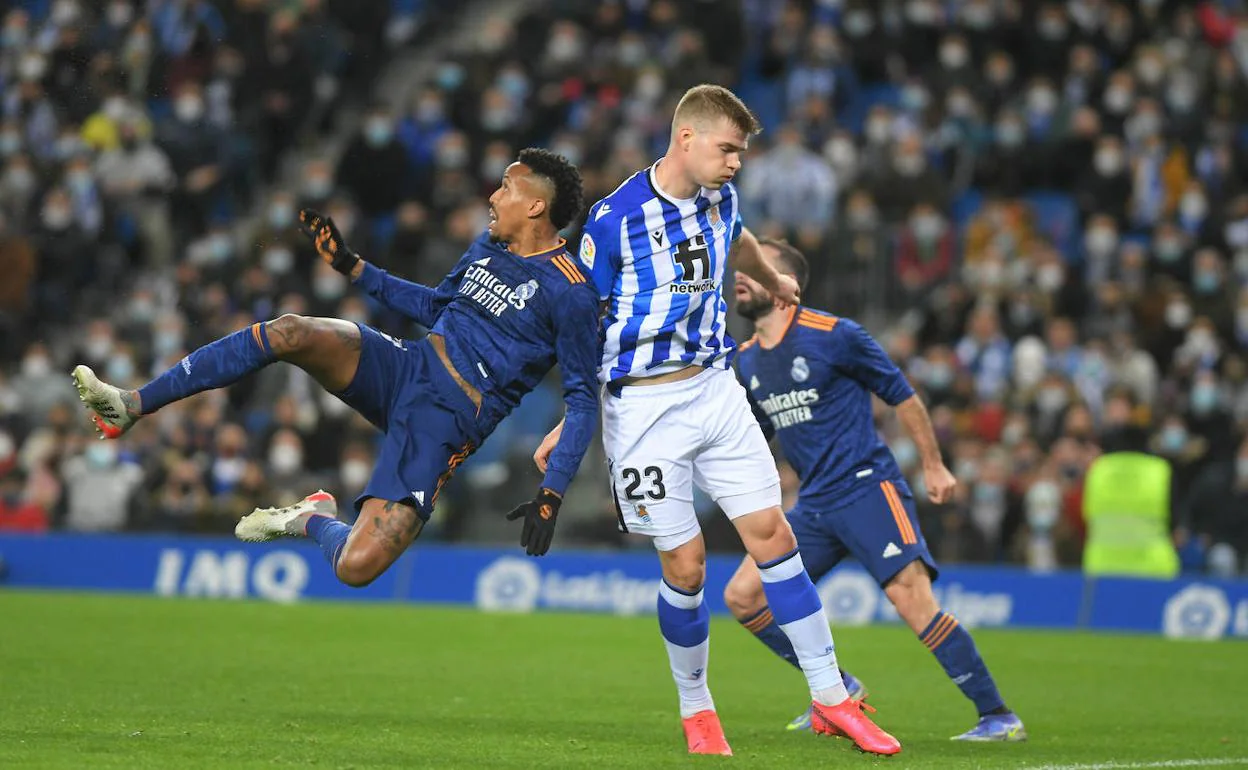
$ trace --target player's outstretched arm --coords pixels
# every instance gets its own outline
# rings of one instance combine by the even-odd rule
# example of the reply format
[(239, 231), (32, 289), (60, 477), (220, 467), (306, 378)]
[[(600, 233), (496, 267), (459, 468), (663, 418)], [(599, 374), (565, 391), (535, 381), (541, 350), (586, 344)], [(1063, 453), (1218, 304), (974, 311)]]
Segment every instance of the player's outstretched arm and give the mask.
[(567, 294), (567, 310), (556, 319), (555, 351), (562, 375), (567, 411), (558, 428), (555, 443), (538, 464), (545, 474), (542, 485), (535, 499), (518, 507), (506, 516), (510, 520), (524, 518), (520, 542), (528, 554), (539, 556), (547, 552), (552, 540), (555, 522), (564, 492), (577, 471), (592, 439), (598, 416), (596, 377), (598, 342), (598, 304), (594, 294), (585, 288), (574, 288)]
[(838, 367), (860, 382), (887, 404), (894, 407), (905, 429), (914, 442), (919, 453), (928, 497), (933, 503), (942, 504), (951, 500), (956, 486), (956, 480), (943, 462), (928, 412), (905, 376), (873, 337), (860, 325), (846, 318), (837, 323), (831, 336), (838, 361)]
[(592, 292), (582, 287), (574, 287), (567, 292), (565, 310), (556, 321), (555, 353), (561, 371), (566, 409), (564, 420), (560, 424), (556, 441), (548, 457), (543, 485), (562, 494), (576, 472), (591, 442), (598, 419), (597, 380), (598, 352), (598, 303)]
[(800, 304), (800, 289), (795, 278), (777, 271), (762, 255), (761, 248), (756, 238), (748, 228), (742, 227), (740, 235), (733, 244), (730, 254), (733, 268), (740, 271), (761, 284), (784, 305), (793, 305)]
[(929, 498), (933, 503), (942, 504), (951, 500), (956, 486), (956, 479), (943, 462), (940, 450), (929, 415), (919, 395), (914, 394), (897, 406), (896, 411), (906, 431), (916, 445), (924, 475), (924, 482)]
[(445, 282), (436, 289), (395, 277), (366, 261), (348, 247), (332, 219), (310, 209), (300, 210), (300, 230), (311, 240), (322, 259), (388, 308), (430, 328), (453, 294), (454, 288)]

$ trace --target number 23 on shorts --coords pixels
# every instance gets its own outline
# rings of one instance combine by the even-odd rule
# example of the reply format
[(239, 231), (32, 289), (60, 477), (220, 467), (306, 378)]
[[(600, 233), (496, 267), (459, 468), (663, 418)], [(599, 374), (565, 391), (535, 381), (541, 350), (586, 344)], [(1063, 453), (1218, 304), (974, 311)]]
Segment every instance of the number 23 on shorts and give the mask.
[(663, 482), (663, 475), (660, 467), (649, 465), (640, 469), (633, 467), (624, 467), (619, 470), (624, 483), (624, 499), (630, 502), (655, 501), (663, 500), (666, 496), (666, 489)]

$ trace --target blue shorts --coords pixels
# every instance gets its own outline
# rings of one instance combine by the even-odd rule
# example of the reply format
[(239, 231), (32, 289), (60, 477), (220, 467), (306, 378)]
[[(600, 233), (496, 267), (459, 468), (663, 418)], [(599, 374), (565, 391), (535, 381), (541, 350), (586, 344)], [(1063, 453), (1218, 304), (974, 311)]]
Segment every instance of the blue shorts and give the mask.
[(414, 507), (427, 522), (441, 487), (481, 442), (475, 423), (476, 407), (451, 376), (427, 340), (415, 342), (394, 338), (360, 323), (362, 342), (359, 366), (350, 386), (335, 395), (385, 433), (371, 478), (355, 502), (357, 513), (368, 498), (405, 503)]
[(796, 536), (803, 561), (812, 581), (818, 581), (847, 555), (853, 555), (882, 587), (904, 567), (917, 559), (923, 561), (934, 581), (938, 571), (919, 526), (914, 500), (909, 491), (890, 482), (885, 482), (871, 488), (847, 504), (834, 508), (814, 508), (800, 501), (786, 515)]

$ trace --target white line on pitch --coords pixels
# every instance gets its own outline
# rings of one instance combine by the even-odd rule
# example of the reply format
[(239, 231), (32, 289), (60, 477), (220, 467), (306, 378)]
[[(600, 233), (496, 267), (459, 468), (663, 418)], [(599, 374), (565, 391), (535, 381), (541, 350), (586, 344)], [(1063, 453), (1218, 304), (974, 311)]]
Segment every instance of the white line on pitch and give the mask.
[(1030, 766), (1026, 766), (1020, 770), (1142, 770), (1156, 768), (1193, 768), (1223, 766), (1243, 766), (1248, 767), (1248, 757), (1232, 758), (1185, 759), (1148, 762), (1113, 762), (1082, 764), (1054, 764)]

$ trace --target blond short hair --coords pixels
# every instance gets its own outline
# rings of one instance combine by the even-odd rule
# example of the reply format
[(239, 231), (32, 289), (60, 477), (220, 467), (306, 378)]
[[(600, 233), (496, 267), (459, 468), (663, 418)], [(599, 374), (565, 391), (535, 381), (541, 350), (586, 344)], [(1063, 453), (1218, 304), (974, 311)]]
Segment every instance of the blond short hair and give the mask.
[(683, 96), (675, 109), (672, 128), (674, 133), (681, 124), (699, 123), (720, 118), (725, 118), (748, 137), (757, 134), (762, 130), (761, 123), (752, 111), (745, 105), (743, 101), (728, 89), (718, 85), (702, 84), (689, 89)]

